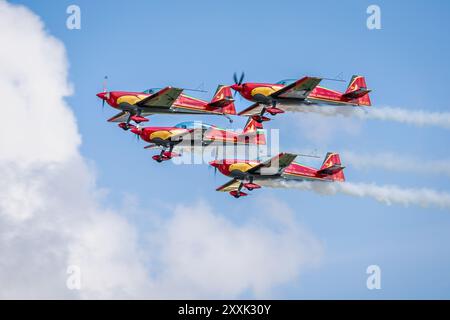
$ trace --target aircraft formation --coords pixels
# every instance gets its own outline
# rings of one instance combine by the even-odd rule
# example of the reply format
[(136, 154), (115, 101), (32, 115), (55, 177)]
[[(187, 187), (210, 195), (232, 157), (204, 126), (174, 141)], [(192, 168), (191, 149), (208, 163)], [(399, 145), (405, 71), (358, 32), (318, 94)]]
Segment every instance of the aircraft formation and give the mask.
[[(271, 120), (267, 115), (275, 116), (308, 105), (324, 105), (366, 107), (371, 105), (368, 89), (364, 77), (356, 75), (352, 77), (345, 93), (319, 86), (322, 78), (306, 76), (300, 79), (283, 80), (276, 83), (258, 83), (244, 82), (244, 73), (239, 77), (234, 73), (233, 85), (219, 85), (211, 100), (207, 101), (185, 94), (189, 89), (170, 87), (149, 89), (141, 92), (119, 91), (104, 91), (96, 94), (102, 101), (120, 112), (107, 121), (118, 122), (118, 126), (135, 134), (148, 143), (145, 149), (161, 149), (160, 153), (151, 157), (159, 163), (180, 155), (173, 148), (180, 146), (197, 146), (204, 147), (212, 145), (219, 146), (230, 145), (258, 146), (266, 144), (266, 137), (263, 128), (263, 122)], [(255, 159), (215, 159), (208, 164), (232, 179), (215, 190), (227, 193), (236, 198), (248, 195), (243, 189), (250, 191), (256, 189), (273, 180), (299, 180), (332, 182), (345, 180), (343, 169), (339, 154), (331, 152), (327, 153), (321, 167), (317, 169), (303, 165), (294, 161), (298, 155), (290, 153), (282, 152), (267, 160)], [(141, 127), (140, 124), (149, 121), (147, 117), (156, 114), (176, 114), (213, 115), (224, 116), (232, 123), (231, 116), (243, 116), (249, 118), (241, 133), (201, 122), (187, 121), (172, 126), (160, 127)], [(236, 112), (232, 90), (254, 104), (237, 113)]]

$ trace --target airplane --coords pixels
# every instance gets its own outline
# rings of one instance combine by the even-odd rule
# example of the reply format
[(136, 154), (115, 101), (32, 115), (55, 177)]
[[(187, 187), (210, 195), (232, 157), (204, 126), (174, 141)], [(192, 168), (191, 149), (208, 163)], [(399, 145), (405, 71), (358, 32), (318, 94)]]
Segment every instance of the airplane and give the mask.
[(250, 191), (259, 188), (263, 185), (269, 183), (274, 180), (289, 180), (293, 179), (307, 181), (325, 181), (329, 182), (338, 181), (345, 181), (343, 170), (345, 167), (342, 166), (339, 154), (328, 152), (320, 169), (316, 169), (294, 162), (297, 155), (289, 153), (281, 153), (274, 157), (266, 161), (239, 160), (235, 159), (214, 160), (210, 162), (210, 165), (216, 168), (223, 174), (233, 178), (229, 182), (217, 188), (216, 191), (229, 192), (233, 197), (237, 198), (249, 195), (241, 190), (245, 188)]
[(143, 140), (151, 144), (143, 148), (149, 149), (162, 148), (161, 153), (152, 157), (155, 161), (160, 162), (168, 160), (179, 154), (173, 152), (174, 147), (181, 144), (192, 146), (194, 145), (205, 146), (213, 144), (231, 144), (235, 145), (239, 144), (250, 145), (248, 144), (262, 145), (266, 144), (265, 136), (262, 124), (251, 118), (249, 118), (241, 134), (233, 130), (223, 129), (213, 125), (192, 121), (182, 122), (172, 127), (147, 127), (141, 128), (137, 126), (130, 125), (132, 127), (130, 131), (137, 135)]
[(148, 121), (147, 116), (154, 114), (209, 114), (223, 115), (232, 121), (229, 115), (236, 115), (234, 100), (229, 86), (219, 85), (213, 98), (210, 102), (183, 94), (183, 89), (168, 86), (162, 89), (149, 89), (142, 92), (114, 91), (107, 92), (106, 90), (96, 95), (112, 107), (122, 111), (107, 121), (111, 122), (120, 122), (119, 126), (125, 130), (130, 129), (130, 121), (134, 121), (137, 124)]
[(315, 105), (326, 104), (339, 106), (343, 105), (358, 106), (371, 106), (369, 94), (370, 91), (367, 87), (364, 76), (354, 75), (344, 93), (319, 86), (322, 78), (312, 77), (307, 76), (297, 80), (293, 79), (282, 80), (274, 84), (268, 83), (243, 83), (244, 72), (238, 80), (236, 73), (234, 75), (234, 84), (230, 86), (235, 92), (239, 92), (241, 96), (250, 101), (255, 103), (237, 114), (241, 116), (251, 116), (260, 121), (267, 121), (271, 119), (263, 115), (267, 112), (273, 116), (294, 109), (300, 105)]

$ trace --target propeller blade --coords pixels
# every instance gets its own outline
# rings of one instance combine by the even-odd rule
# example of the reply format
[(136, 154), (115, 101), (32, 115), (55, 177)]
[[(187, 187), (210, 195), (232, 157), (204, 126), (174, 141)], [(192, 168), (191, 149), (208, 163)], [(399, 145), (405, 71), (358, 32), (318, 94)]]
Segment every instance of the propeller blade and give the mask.
[[(215, 149), (215, 153), (214, 160), (217, 161), (218, 155), (218, 148), (220, 147), (216, 146)], [(217, 173), (217, 167), (214, 167), (214, 179), (216, 179)]]
[(245, 75), (245, 74), (243, 71), (239, 80), (238, 84), (241, 85), (244, 79)]
[(103, 88), (103, 92), (107, 92), (107, 83), (108, 77), (106, 74), (104, 77)]
[(234, 83), (237, 84), (238, 82), (238, 80), (236, 72), (234, 72), (233, 77)]
[(242, 84), (245, 76), (245, 74), (243, 71), (241, 74), (239, 79), (238, 80), (237, 74), (235, 71), (233, 75), (233, 80), (235, 84), (240, 85)]

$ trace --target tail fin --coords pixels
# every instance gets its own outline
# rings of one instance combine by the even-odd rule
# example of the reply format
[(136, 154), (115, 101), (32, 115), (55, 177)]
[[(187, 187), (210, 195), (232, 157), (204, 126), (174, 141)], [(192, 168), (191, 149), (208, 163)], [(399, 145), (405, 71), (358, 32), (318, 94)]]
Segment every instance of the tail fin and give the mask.
[(318, 171), (318, 174), (330, 177), (333, 181), (345, 181), (345, 176), (344, 178), (343, 169), (346, 168), (342, 166), (339, 154), (330, 152), (328, 152), (321, 167)]
[(213, 98), (209, 104), (207, 105), (215, 109), (221, 109), (221, 111), (225, 114), (236, 115), (236, 112), (234, 102), (231, 91), (230, 86), (220, 85), (219, 85)]
[(343, 96), (350, 100), (355, 100), (356, 103), (361, 106), (371, 106), (371, 103), (369, 95), (370, 89), (367, 89), (365, 78), (362, 76), (354, 75), (351, 80), (347, 89)]
[(253, 144), (266, 144), (265, 132), (263, 130), (263, 124), (255, 120), (251, 117), (249, 117), (247, 122), (243, 130), (243, 133), (239, 136), (244, 137), (245, 137), (245, 141), (248, 143)]

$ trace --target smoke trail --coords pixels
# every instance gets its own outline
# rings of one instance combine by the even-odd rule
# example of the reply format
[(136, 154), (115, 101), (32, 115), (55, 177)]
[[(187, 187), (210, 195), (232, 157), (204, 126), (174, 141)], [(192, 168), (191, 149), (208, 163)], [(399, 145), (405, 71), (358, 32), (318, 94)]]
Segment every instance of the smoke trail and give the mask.
[(345, 151), (341, 153), (343, 161), (346, 165), (350, 165), (357, 169), (368, 169), (379, 168), (391, 171), (427, 174), (445, 175), (450, 177), (450, 159), (436, 160), (425, 160), (403, 155), (400, 158), (398, 154), (385, 153), (367, 154), (356, 153), (351, 151)]
[(429, 112), (421, 110), (410, 110), (398, 108), (386, 107), (379, 108), (375, 107), (367, 112), (361, 112), (364, 110), (357, 109), (357, 117), (364, 119), (368, 119), (387, 120), (410, 124), (418, 126), (435, 126), (450, 129), (450, 113), (438, 112)]
[(357, 197), (368, 197), (387, 205), (397, 204), (405, 206), (414, 205), (424, 207), (436, 207), (444, 209), (450, 209), (450, 194), (445, 192), (440, 192), (435, 190), (422, 188), (418, 189), (404, 188), (396, 186), (379, 186), (374, 184), (360, 183), (352, 183), (346, 182), (342, 183), (312, 182), (306, 182), (279, 180), (263, 181), (257, 183), (268, 187), (296, 189), (312, 191), (325, 195), (334, 195), (339, 193)]
[(311, 112), (318, 113), (325, 116), (333, 116), (340, 115), (346, 117), (356, 117), (360, 119), (369, 119), (393, 121), (418, 126), (435, 126), (447, 129), (450, 129), (450, 112), (432, 112), (420, 110), (411, 110), (402, 108), (384, 107), (373, 107), (359, 108), (347, 106), (320, 106), (296, 105), (294, 106), (283, 106), (287, 111), (298, 112)]

